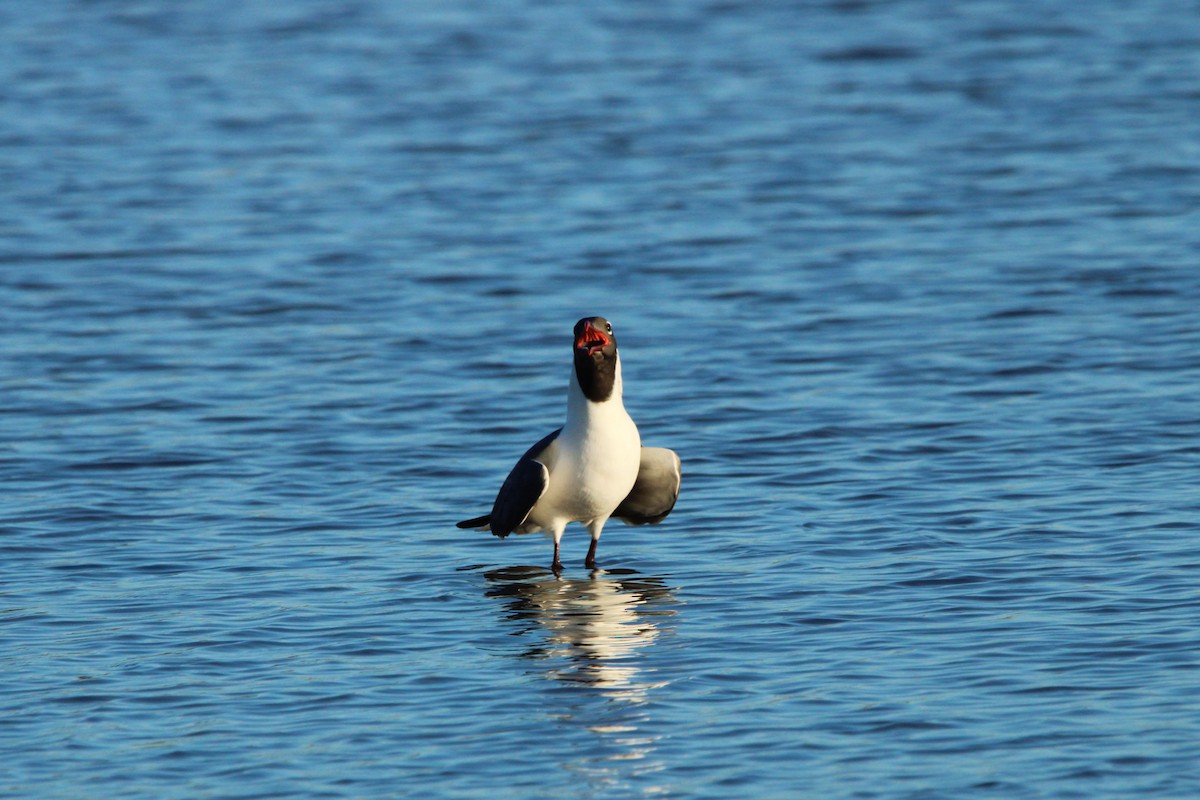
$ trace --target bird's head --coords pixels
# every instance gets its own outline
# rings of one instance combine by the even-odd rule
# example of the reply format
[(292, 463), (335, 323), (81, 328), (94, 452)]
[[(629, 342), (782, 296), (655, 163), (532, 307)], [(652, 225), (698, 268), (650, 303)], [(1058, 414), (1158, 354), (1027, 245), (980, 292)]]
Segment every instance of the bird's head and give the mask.
[(588, 317), (578, 321), (574, 328), (574, 349), (577, 357), (581, 354), (593, 359), (614, 357), (617, 349), (612, 327), (608, 321), (601, 317)]
[(574, 358), (576, 377), (585, 397), (594, 402), (603, 402), (611, 396), (617, 377), (617, 346), (611, 323), (602, 317), (585, 317), (577, 322), (574, 328)]

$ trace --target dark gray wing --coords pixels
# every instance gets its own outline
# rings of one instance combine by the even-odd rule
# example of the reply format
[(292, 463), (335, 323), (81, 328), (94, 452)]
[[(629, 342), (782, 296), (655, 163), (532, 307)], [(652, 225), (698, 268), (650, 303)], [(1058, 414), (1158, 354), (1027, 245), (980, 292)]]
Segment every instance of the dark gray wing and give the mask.
[(561, 432), (561, 427), (545, 437), (526, 451), (507, 477), (495, 500), (490, 517), (491, 532), (503, 539), (524, 521), (548, 485), (549, 473), (544, 464), (537, 460)]
[(542, 463), (532, 459), (522, 459), (515, 465), (502, 486), (494, 503), (490, 517), (490, 525), (492, 534), (503, 539), (524, 521), (548, 485), (548, 471)]
[(641, 460), (638, 476), (632, 489), (612, 515), (631, 525), (656, 524), (664, 519), (672, 510), (678, 497), (681, 480), (681, 463), (677, 454), (670, 449), (642, 447)]
[(526, 451), (510, 472), (497, 495), (490, 514), (457, 523), (458, 528), (477, 528), (489, 526), (494, 535), (504, 538), (523, 522), (546, 488), (549, 476), (545, 466), (537, 459), (559, 435), (561, 428), (543, 438)]

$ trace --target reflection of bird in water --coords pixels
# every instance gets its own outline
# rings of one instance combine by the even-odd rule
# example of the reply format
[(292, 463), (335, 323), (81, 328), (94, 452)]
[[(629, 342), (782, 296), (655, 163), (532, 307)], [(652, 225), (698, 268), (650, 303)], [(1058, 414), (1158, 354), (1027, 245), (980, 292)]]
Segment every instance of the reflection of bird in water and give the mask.
[(653, 755), (659, 735), (647, 697), (664, 682), (651, 682), (646, 664), (647, 649), (669, 631), (668, 621), (675, 614), (673, 593), (660, 578), (643, 576), (631, 570), (595, 571), (586, 579), (566, 579), (538, 567), (513, 567), (487, 571), (488, 595), (505, 601), (505, 618), (517, 628), (512, 632), (528, 644), (519, 654), (537, 665), (539, 673), (571, 689), (556, 694), (544, 713), (570, 737), (570, 729), (583, 728), (591, 739), (587, 747), (564, 749), (559, 766), (586, 779), (598, 793), (615, 792), (639, 796), (665, 793), (656, 780), (664, 765)]
[(563, 579), (544, 569), (533, 567), (510, 567), (484, 573), (492, 587), (486, 594), (507, 600), (510, 619), (534, 624), (522, 627), (521, 634), (540, 630), (547, 634), (546, 642), (527, 649), (523, 655), (534, 658), (566, 658), (566, 667), (549, 667), (548, 676), (565, 682), (595, 687), (611, 698), (639, 703), (655, 685), (646, 681), (637, 655), (661, 635), (661, 619), (673, 615), (671, 591), (660, 578), (642, 576), (631, 570), (596, 571), (588, 579)]

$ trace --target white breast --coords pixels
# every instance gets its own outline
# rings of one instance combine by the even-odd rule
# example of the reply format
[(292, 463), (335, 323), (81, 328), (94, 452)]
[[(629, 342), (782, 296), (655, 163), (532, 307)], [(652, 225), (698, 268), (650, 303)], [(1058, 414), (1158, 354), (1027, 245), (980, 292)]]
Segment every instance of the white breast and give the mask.
[(549, 477), (548, 487), (529, 516), (529, 521), (549, 530), (556, 522), (586, 521), (610, 515), (632, 489), (640, 467), (641, 445), (639, 431), (623, 406), (618, 362), (617, 384), (611, 397), (603, 403), (590, 402), (583, 397), (573, 374), (568, 392), (568, 411), (566, 423), (546, 461)]

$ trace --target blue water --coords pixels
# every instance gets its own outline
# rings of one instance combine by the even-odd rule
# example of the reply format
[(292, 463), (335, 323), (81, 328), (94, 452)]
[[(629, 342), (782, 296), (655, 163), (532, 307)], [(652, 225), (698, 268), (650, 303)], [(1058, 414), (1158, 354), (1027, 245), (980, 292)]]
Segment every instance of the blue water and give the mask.
[[(18, 798), (1195, 798), (1200, 792), (1200, 12), (1194, 2), (667, 2), (79, 2), (51, 1), (0, 6), (0, 795)], [(685, 463), (680, 505), (660, 527), (606, 529), (595, 575), (582, 568), (586, 534), (567, 532), (562, 579), (550, 575), (547, 540), (457, 531), (453, 522), (484, 511), (513, 459), (562, 421), (572, 322), (587, 313), (611, 317), (621, 337), (627, 404), (648, 444), (676, 448)]]

